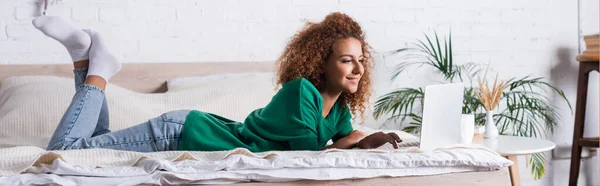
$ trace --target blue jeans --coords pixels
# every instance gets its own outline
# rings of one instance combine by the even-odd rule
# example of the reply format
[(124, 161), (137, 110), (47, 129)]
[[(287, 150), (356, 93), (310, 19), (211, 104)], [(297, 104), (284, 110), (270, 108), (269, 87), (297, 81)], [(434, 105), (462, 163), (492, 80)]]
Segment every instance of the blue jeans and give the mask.
[(160, 116), (143, 123), (119, 131), (111, 132), (109, 129), (109, 117), (107, 104), (105, 94), (103, 90), (95, 86), (82, 83), (86, 80), (87, 68), (74, 70), (76, 92), (72, 100), (70, 105), (63, 116), (52, 137), (47, 148), (49, 150), (87, 149), (92, 148), (103, 148), (144, 152), (149, 152), (177, 150), (178, 143), (185, 120), (190, 111), (186, 110), (173, 111), (165, 113)]

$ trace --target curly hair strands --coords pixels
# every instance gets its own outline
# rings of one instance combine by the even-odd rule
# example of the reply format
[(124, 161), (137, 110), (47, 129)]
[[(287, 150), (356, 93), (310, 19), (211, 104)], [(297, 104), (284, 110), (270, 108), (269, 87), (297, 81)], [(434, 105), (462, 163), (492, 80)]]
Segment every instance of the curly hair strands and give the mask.
[(368, 101), (371, 94), (371, 71), (373, 62), (371, 54), (371, 48), (365, 40), (363, 31), (359, 24), (346, 14), (337, 12), (329, 14), (321, 23), (309, 22), (296, 34), (292, 38), (288, 43), (283, 53), (278, 59), (276, 64), (277, 82), (278, 87), (283, 83), (302, 77), (310, 81), (320, 91), (323, 87), (325, 82), (323, 65), (333, 53), (333, 48), (337, 40), (349, 38), (354, 38), (358, 40), (362, 43), (364, 73), (359, 83), (357, 92), (353, 93), (342, 93), (341, 98), (349, 108), (352, 114), (356, 117), (359, 112), (361, 116), (361, 124), (366, 119), (364, 113), (368, 105)]

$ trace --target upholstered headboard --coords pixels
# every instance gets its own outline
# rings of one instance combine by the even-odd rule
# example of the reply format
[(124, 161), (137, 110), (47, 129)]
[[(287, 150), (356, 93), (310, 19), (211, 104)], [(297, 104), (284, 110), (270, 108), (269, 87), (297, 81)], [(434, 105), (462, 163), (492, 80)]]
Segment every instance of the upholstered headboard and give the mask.
[[(123, 64), (122, 70), (111, 79), (111, 83), (116, 84), (134, 91), (144, 93), (159, 93), (167, 91), (166, 81), (173, 78), (180, 77), (198, 76), (205, 75), (227, 73), (260, 72), (270, 72), (274, 71), (274, 62), (195, 62), (193, 63), (133, 63)], [(39, 75), (48, 76), (73, 77), (73, 66), (70, 64), (45, 64), (23, 65), (16, 65), (8, 64), (6, 65), (0, 65), (0, 81), (13, 76), (22, 76)]]

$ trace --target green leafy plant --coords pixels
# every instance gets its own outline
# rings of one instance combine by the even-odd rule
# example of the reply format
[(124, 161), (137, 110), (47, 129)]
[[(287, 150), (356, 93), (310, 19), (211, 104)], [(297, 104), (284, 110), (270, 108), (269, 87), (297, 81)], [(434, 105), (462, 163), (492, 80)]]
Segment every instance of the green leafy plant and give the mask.
[[(494, 115), (495, 123), (501, 134), (527, 137), (544, 138), (556, 130), (560, 117), (547, 94), (554, 92), (567, 103), (572, 113), (572, 108), (563, 91), (556, 87), (546, 82), (540, 77), (526, 77), (512, 78), (506, 81), (506, 85), (502, 92), (501, 100), (499, 104), (499, 113)], [(465, 90), (462, 112), (466, 114), (474, 114), (477, 125), (485, 125), (485, 110), (476, 95), (480, 88), (472, 86), (474, 77), (483, 73), (485, 77), (489, 67), (485, 69), (480, 65), (472, 63), (457, 65), (453, 59), (452, 37), (444, 38), (441, 42), (436, 32), (433, 38), (425, 35), (425, 40), (417, 40), (412, 47), (404, 48), (393, 51), (390, 55), (399, 55), (400, 62), (393, 70), (390, 81), (394, 81), (397, 77), (411, 67), (426, 67), (431, 68), (438, 72), (446, 82), (463, 82), (468, 85)], [(374, 117), (378, 119), (383, 116), (389, 116), (388, 120), (402, 122), (410, 118), (410, 123), (401, 130), (419, 134), (422, 120), (421, 116), (424, 94), (423, 88), (399, 88), (378, 98), (375, 104)], [(528, 161), (531, 165), (531, 172), (535, 179), (540, 179), (545, 174), (545, 155), (541, 152), (528, 157)]]

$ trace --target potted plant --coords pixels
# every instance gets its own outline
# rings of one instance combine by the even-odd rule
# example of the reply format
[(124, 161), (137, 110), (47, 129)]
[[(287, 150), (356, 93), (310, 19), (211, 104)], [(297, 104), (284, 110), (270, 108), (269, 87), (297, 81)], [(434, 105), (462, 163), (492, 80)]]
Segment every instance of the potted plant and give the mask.
[[(572, 108), (563, 91), (538, 77), (525, 76), (512, 78), (506, 81), (501, 93), (498, 111), (492, 116), (500, 134), (528, 137), (543, 138), (555, 131), (558, 125), (559, 115), (546, 94), (554, 92)], [(394, 67), (391, 77), (392, 81), (411, 67), (424, 67), (431, 68), (438, 72), (446, 82), (464, 82), (466, 85), (462, 110), (464, 114), (474, 114), (476, 125), (481, 126), (485, 124), (486, 118), (486, 112), (484, 104), (478, 99), (477, 95), (480, 91), (479, 87), (473, 86), (473, 77), (482, 75), (486, 77), (487, 70), (480, 65), (472, 63), (457, 65), (453, 59), (452, 39), (451, 34), (441, 42), (436, 32), (433, 38), (425, 35), (425, 40), (419, 40), (410, 47), (398, 49), (392, 52), (391, 55), (402, 55), (398, 58), (400, 63)], [(374, 108), (374, 118), (378, 119), (383, 116), (389, 116), (388, 120), (403, 122), (409, 118), (410, 123), (401, 130), (408, 132), (419, 133), (422, 119), (421, 115), (424, 93), (423, 88), (398, 88), (378, 98)], [(545, 155), (541, 152), (528, 157), (534, 179), (540, 179), (545, 174)]]

